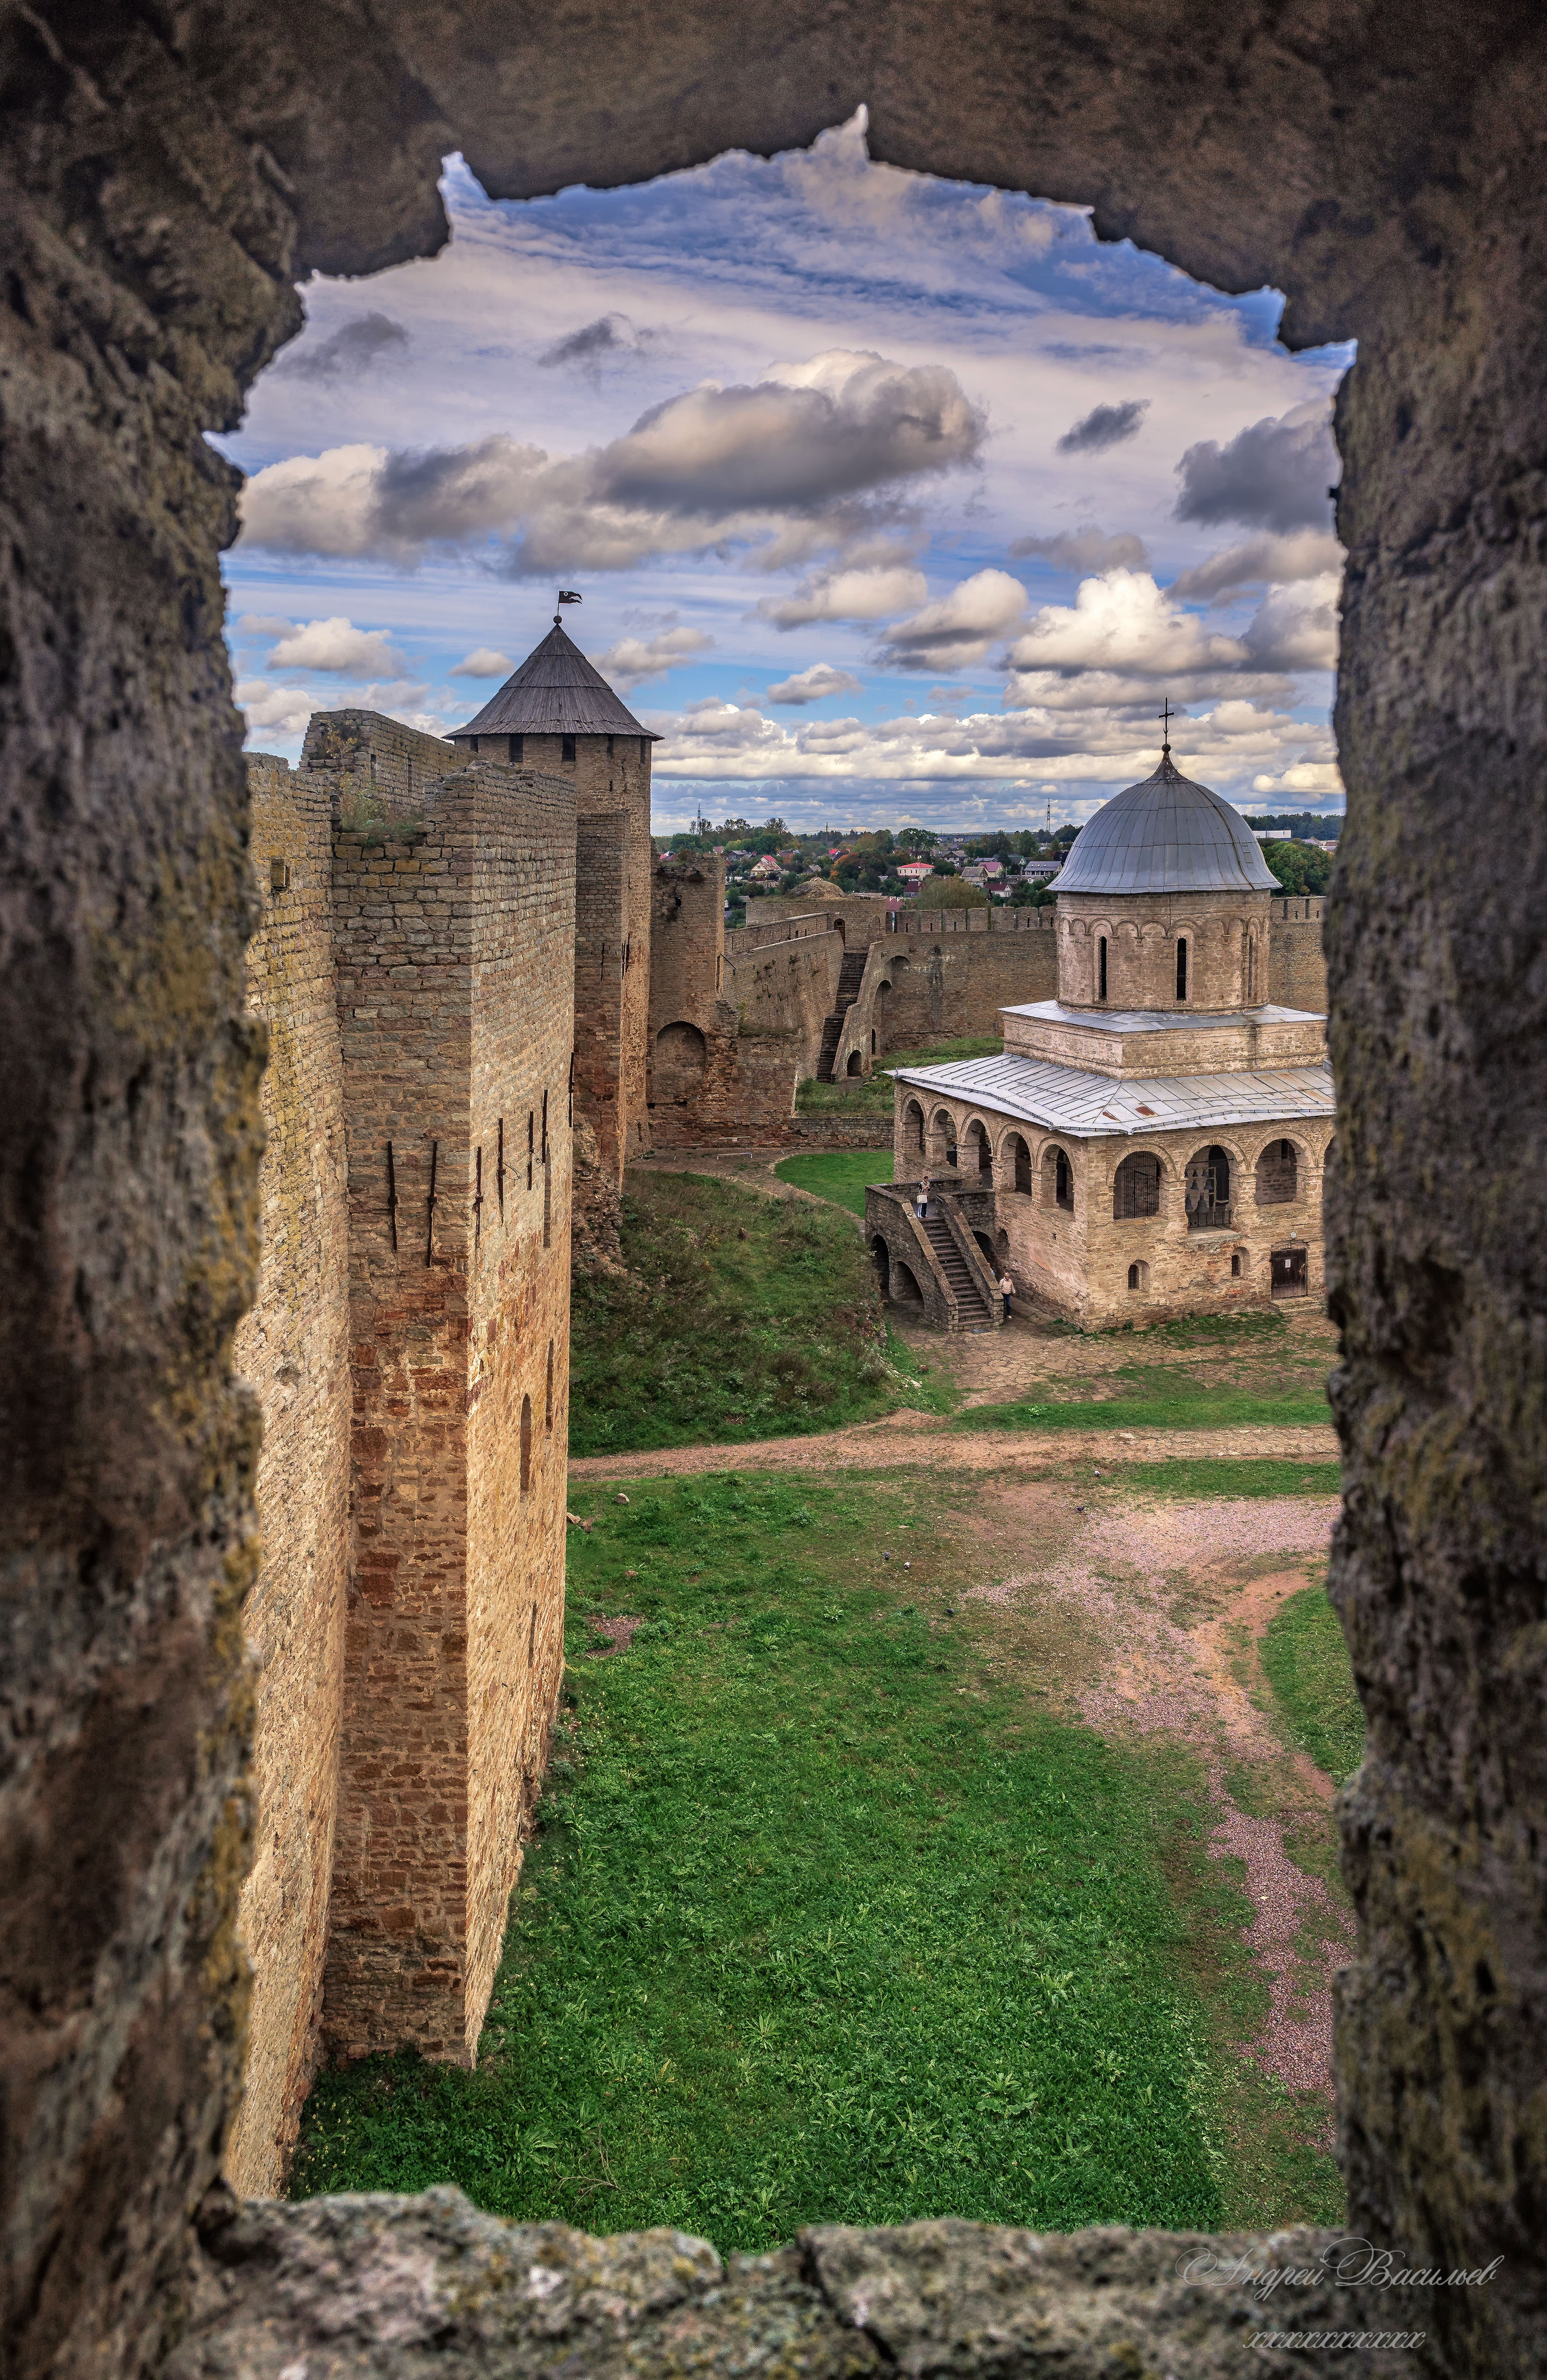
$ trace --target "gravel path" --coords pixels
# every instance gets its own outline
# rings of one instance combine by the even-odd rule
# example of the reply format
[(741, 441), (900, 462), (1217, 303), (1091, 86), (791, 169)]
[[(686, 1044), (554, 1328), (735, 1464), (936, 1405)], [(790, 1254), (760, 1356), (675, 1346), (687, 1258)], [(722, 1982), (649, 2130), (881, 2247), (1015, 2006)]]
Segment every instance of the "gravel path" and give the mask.
[(1331, 1426), (1297, 1428), (1245, 1427), (1224, 1430), (1057, 1431), (953, 1430), (946, 1421), (902, 1411), (873, 1423), (798, 1437), (572, 1459), (568, 1467), (570, 1479), (642, 1478), (715, 1471), (854, 1468), (872, 1469), (916, 1466), (989, 1474), (1025, 1464), (1105, 1458), (1115, 1462), (1253, 1457), (1317, 1463), (1336, 1459), (1338, 1446)]

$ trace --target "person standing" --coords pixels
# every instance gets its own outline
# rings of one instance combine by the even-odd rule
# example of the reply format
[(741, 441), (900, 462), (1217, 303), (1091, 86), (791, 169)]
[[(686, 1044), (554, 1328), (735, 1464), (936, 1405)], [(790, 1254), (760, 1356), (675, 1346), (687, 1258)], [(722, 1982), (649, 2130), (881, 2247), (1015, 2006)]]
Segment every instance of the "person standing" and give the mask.
[(931, 1186), (930, 1179), (927, 1174), (921, 1177), (916, 1191), (916, 1211), (918, 1220), (921, 1222), (927, 1219)]

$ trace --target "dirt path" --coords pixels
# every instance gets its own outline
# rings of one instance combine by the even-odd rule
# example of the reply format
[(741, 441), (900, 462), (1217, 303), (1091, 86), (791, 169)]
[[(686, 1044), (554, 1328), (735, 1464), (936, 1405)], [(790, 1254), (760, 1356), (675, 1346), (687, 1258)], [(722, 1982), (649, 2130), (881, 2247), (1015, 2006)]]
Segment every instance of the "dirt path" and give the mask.
[(706, 1472), (925, 1466), (992, 1474), (1028, 1464), (1203, 1459), (1250, 1457), (1318, 1463), (1337, 1458), (1336, 1436), (1330, 1426), (1307, 1427), (1242, 1427), (1220, 1430), (1079, 1431), (955, 1430), (946, 1421), (902, 1410), (876, 1422), (807, 1436), (573, 1459), (568, 1465), (571, 1479), (645, 1478)]

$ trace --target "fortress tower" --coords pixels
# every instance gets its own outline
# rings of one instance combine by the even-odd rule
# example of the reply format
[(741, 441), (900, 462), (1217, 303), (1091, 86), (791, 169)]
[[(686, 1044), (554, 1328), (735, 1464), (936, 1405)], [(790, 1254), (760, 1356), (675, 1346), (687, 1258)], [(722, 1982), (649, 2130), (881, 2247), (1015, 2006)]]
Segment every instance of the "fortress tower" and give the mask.
[(479, 713), (449, 739), (473, 754), (571, 781), (577, 821), (574, 1088), (579, 1111), (595, 1131), (603, 1168), (619, 1184), (627, 1160), (643, 1148), (646, 1123), (651, 936), (651, 746), (660, 738), (643, 728), (566, 634), (556, 613), (552, 629)]
[(1277, 885), (1245, 820), (1212, 791), (1180, 775), (1166, 746), (1153, 775), (1118, 795), (1084, 828), (1057, 882), (1057, 998), (1002, 1008), (1003, 1056), (896, 1073), (895, 1173), (898, 1185), (929, 1172), (940, 1194), (925, 1228), (897, 1192), (869, 1192), (867, 1225), (892, 1295), (918, 1299), (948, 1328), (987, 1328), (1003, 1318), (994, 1282), (1008, 1269), (1019, 1295), (1086, 1325), (1320, 1293), (1322, 1284), (1322, 1184), (1334, 1119), (1323, 1014), (1267, 1001), (1270, 917)]

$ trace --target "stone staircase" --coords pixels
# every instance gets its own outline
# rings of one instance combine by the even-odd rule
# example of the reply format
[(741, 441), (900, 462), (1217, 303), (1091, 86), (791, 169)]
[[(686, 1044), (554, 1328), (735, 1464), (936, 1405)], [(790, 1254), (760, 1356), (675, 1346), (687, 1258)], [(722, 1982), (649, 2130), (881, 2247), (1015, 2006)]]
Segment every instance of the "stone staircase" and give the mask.
[(970, 1330), (993, 1329), (993, 1317), (944, 1218), (937, 1213), (926, 1219), (922, 1225), (955, 1302), (960, 1327)]
[(822, 1038), (818, 1059), (816, 1079), (824, 1082), (833, 1082), (834, 1062), (847, 1012), (858, 996), (864, 974), (866, 953), (863, 950), (846, 953), (842, 962), (836, 995), (837, 1005), (824, 1019)]

